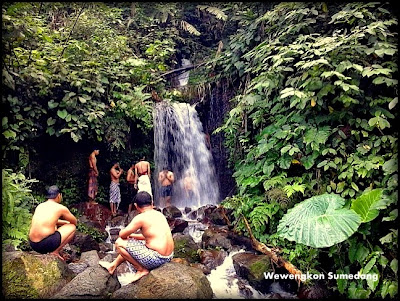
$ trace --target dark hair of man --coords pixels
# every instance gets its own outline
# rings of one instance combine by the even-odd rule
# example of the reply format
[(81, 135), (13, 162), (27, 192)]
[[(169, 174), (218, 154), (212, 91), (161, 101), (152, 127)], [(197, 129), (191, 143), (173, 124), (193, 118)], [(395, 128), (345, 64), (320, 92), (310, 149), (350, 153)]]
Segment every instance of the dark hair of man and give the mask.
[(152, 200), (151, 196), (148, 192), (144, 191), (141, 191), (137, 193), (135, 198), (135, 202), (139, 208), (143, 208), (144, 207), (149, 206), (152, 204)]

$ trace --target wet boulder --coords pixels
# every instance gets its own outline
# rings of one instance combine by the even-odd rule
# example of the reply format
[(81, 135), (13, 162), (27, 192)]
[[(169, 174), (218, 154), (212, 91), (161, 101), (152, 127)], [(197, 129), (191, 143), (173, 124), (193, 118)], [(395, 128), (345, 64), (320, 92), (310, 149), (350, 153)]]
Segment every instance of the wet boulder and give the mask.
[(135, 282), (124, 286), (119, 289), (112, 294), (111, 299), (212, 299), (213, 293), (209, 282), (205, 275), (199, 269), (174, 262), (169, 262), (153, 270), (147, 275)]
[(121, 286), (117, 278), (116, 273), (114, 275), (110, 275), (108, 271), (99, 265), (93, 267), (89, 267), (79, 274), (69, 282), (57, 293), (51, 298), (56, 299), (108, 299), (110, 295), (120, 288)]
[(199, 258), (198, 251), (199, 247), (197, 243), (193, 240), (193, 238), (189, 235), (179, 233), (175, 233), (173, 234), (174, 246), (174, 258), (183, 258), (187, 260), (187, 261), (191, 263), (198, 262)]
[(197, 214), (196, 213), (197, 217), (198, 220), (207, 221), (209, 220), (209, 215), (217, 208), (215, 205), (211, 205), (209, 204), (201, 207), (196, 210)]
[(82, 233), (78, 231), (75, 234), (74, 238), (69, 242), (70, 245), (74, 245), (78, 248), (80, 253), (82, 253), (88, 251), (95, 250), (100, 251), (99, 243), (94, 239), (91, 235)]
[(224, 228), (213, 227), (209, 227), (209, 228), (205, 230), (202, 236), (202, 241), (204, 249), (205, 248), (212, 248), (221, 247), (226, 250), (231, 251), (233, 248), (232, 244), (229, 238), (228, 237), (228, 231)]
[(14, 251), (16, 252), (4, 252), (2, 255), (2, 291), (4, 299), (44, 299), (49, 298), (69, 282), (75, 275), (68, 267), (66, 263), (54, 255), (46, 254), (41, 254), (33, 252)]
[(200, 259), (200, 263), (204, 264), (208, 269), (208, 270), (212, 270), (216, 268), (218, 266), (222, 264), (227, 255), (227, 252), (223, 250), (201, 250), (199, 253)]
[(127, 224), (128, 216), (122, 215), (118, 215), (114, 217), (109, 221), (109, 225), (112, 227), (116, 227), (123, 226), (125, 227)]
[(260, 255), (254, 254), (250, 252), (241, 252), (236, 254), (232, 258), (234, 267), (236, 274), (243, 278), (248, 280), (250, 284), (256, 289), (262, 292), (267, 292), (269, 286), (271, 281), (265, 279), (264, 272), (266, 273), (271, 272), (273, 268), (270, 261), (269, 257), (266, 255)]
[(209, 220), (214, 224), (219, 225), (227, 225), (227, 218), (225, 214), (224, 208), (218, 207), (217, 207), (209, 214), (208, 215)]
[(182, 216), (182, 212), (176, 207), (172, 205), (164, 208), (163, 208), (162, 212), (168, 220), (169, 219), (174, 218), (178, 218)]
[(178, 219), (168, 219), (168, 223), (170, 227), (172, 233), (174, 233), (183, 232), (188, 226), (188, 221), (182, 219), (176, 218)]

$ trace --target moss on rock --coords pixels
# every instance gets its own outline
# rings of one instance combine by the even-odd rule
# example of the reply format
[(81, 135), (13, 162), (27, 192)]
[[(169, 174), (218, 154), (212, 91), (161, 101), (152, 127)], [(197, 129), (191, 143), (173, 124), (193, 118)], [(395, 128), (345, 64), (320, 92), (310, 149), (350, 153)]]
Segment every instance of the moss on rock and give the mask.
[(19, 252), (7, 252), (3, 254), (2, 285), (2, 289), (3, 295), (6, 299), (11, 298), (31, 299), (42, 298), (48, 298), (74, 277), (73, 274), (68, 270), (66, 264), (55, 257), (50, 255), (36, 255), (26, 252), (17, 251)]

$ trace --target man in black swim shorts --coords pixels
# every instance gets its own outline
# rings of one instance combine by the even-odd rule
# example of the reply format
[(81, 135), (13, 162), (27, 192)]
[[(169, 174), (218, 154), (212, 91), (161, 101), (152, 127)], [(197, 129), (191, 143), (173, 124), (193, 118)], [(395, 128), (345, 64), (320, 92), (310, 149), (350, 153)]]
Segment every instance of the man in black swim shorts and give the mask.
[(57, 256), (62, 260), (65, 260), (59, 253), (62, 249), (73, 237), (76, 230), (77, 220), (67, 207), (60, 204), (62, 200), (62, 195), (57, 186), (53, 185), (48, 188), (46, 197), (48, 200), (38, 205), (33, 215), (29, 235), (29, 242), (33, 250), (42, 254), (50, 253)]
[(166, 207), (171, 206), (172, 186), (172, 185), (175, 181), (173, 172), (168, 170), (168, 166), (164, 166), (162, 171), (159, 174), (158, 180), (161, 186), (160, 189), (160, 205), (163, 206), (163, 205)]

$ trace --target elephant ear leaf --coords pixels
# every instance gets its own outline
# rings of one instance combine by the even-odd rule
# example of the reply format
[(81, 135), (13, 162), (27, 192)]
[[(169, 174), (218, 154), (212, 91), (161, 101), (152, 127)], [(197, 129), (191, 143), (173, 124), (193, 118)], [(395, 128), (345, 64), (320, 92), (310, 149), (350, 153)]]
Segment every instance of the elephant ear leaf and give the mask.
[(386, 201), (382, 197), (382, 189), (375, 189), (364, 193), (360, 196), (352, 203), (351, 207), (356, 213), (360, 215), (362, 224), (363, 223), (369, 222), (376, 218), (379, 214), (379, 210), (386, 208)]
[(337, 194), (325, 194), (312, 197), (298, 204), (287, 212), (279, 222), (277, 234), (281, 237), (316, 248), (325, 248), (341, 242), (350, 237), (358, 228), (361, 222), (361, 218), (357, 213), (350, 209), (343, 208), (345, 200)]

